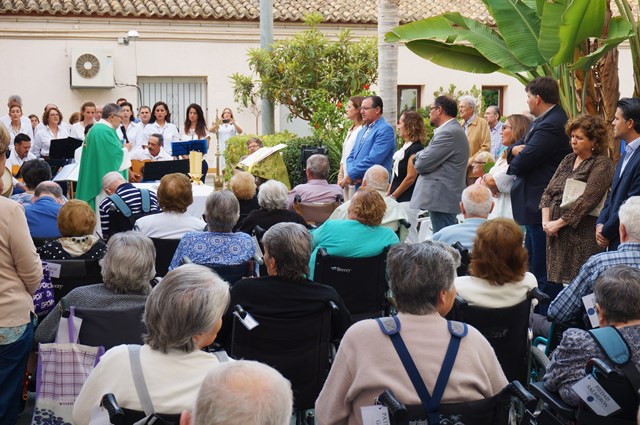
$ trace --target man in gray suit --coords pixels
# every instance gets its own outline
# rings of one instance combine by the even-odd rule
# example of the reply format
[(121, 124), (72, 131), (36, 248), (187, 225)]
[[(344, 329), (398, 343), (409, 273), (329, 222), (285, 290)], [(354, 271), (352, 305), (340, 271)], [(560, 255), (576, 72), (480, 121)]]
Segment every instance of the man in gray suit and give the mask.
[(465, 182), (467, 165), (469, 154), (469, 145), (464, 131), (455, 118), (458, 112), (456, 101), (449, 96), (438, 96), (430, 107), (430, 124), (436, 128), (428, 147), (415, 155), (414, 162), (418, 177), (410, 205), (414, 209), (429, 210), (434, 234), (445, 227), (455, 224), (462, 193), (466, 186)]

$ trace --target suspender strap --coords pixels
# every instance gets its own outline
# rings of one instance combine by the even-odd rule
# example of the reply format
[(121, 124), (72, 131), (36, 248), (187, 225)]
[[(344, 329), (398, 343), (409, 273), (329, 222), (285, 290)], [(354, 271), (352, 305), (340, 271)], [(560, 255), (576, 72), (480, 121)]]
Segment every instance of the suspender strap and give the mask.
[(147, 189), (141, 188), (140, 191), (141, 196), (142, 210), (144, 213), (148, 213), (150, 210), (150, 197), (149, 192)]
[(149, 394), (143, 374), (140, 357), (140, 351), (141, 347), (138, 345), (128, 345), (128, 349), (133, 379), (138, 397), (140, 401), (146, 416), (150, 416), (154, 414), (155, 410)]
[[(452, 335), (434, 390), (434, 396), (430, 395), (418, 370), (410, 355), (406, 346), (400, 335), (401, 324), (396, 315), (392, 318), (375, 319), (377, 322), (382, 332), (389, 336), (394, 347), (420, 399), (427, 416), (428, 425), (440, 424), (439, 413), (439, 406), (458, 352), (461, 338), (466, 335), (467, 331), (466, 325), (458, 322), (449, 322), (449, 330)], [(456, 325), (461, 325), (461, 331), (459, 326)]]
[(111, 195), (110, 194), (109, 198), (120, 212), (126, 217), (129, 218), (132, 214), (131, 210), (129, 207), (118, 194), (115, 193)]
[(622, 369), (625, 375), (633, 387), (636, 393), (640, 395), (640, 372), (632, 360), (631, 356), (631, 352), (627, 342), (617, 328), (610, 326), (609, 327), (599, 328), (589, 330), (589, 332), (603, 351), (609, 360)]

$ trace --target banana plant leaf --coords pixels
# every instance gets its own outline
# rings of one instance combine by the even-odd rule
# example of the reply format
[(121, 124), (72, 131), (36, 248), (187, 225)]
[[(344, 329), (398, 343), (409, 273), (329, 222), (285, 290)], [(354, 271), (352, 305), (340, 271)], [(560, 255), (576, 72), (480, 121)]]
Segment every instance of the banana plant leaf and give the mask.
[(452, 45), (430, 40), (415, 40), (406, 43), (407, 48), (419, 56), (431, 61), (443, 67), (474, 73), (490, 73), (502, 70), (500, 66), (490, 61), (475, 49), (472, 47), (460, 45)]
[(577, 45), (589, 37), (598, 37), (601, 35), (605, 20), (606, 5), (605, 0), (574, 0), (571, 1), (562, 17), (562, 23), (558, 31), (558, 36), (561, 42), (558, 52), (553, 57), (550, 62), (552, 66), (557, 66), (564, 63), (573, 63), (574, 50)]

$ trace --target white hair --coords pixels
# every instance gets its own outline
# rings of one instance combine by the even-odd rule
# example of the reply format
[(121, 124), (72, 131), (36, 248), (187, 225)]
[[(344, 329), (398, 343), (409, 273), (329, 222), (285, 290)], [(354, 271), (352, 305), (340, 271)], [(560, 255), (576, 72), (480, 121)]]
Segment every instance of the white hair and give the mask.
[(493, 202), (491, 191), (486, 187), (478, 184), (474, 184), (465, 189), (462, 194), (462, 201), (466, 214), (471, 217), (478, 217), (487, 218), (491, 210)]
[(369, 168), (365, 173), (363, 179), (363, 186), (376, 190), (381, 191), (386, 191), (389, 185), (389, 174), (386, 168), (380, 165), (376, 164)]
[(264, 364), (253, 361), (240, 360), (235, 362), (224, 363), (207, 374), (197, 396), (191, 421), (191, 425), (286, 425), (290, 423), (292, 413), (293, 397), (290, 383), (278, 371)]
[(624, 225), (627, 235), (631, 238), (640, 241), (640, 196), (634, 196), (627, 199), (620, 207), (618, 213), (620, 223)]
[(118, 185), (119, 185), (126, 182), (126, 181), (120, 173), (115, 171), (114, 171), (107, 173), (102, 179), (102, 189), (106, 191), (107, 189), (111, 188), (114, 184), (118, 183)]
[(468, 95), (464, 95), (459, 98), (459, 103), (465, 102), (466, 103), (475, 111), (476, 106), (477, 104), (476, 99), (472, 96)]
[(286, 186), (281, 182), (274, 180), (269, 180), (260, 186), (258, 193), (258, 202), (260, 207), (267, 210), (285, 210), (288, 206), (288, 191)]

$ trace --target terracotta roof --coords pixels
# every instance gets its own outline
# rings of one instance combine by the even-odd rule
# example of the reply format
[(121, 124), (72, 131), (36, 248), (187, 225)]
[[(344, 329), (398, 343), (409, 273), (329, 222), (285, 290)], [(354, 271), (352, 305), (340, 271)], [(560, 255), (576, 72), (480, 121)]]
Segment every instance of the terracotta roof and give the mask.
[[(92, 16), (166, 18), (227, 20), (259, 20), (260, 0), (0, 0), (0, 14), (64, 16)], [(325, 18), (325, 22), (332, 23), (377, 24), (377, 0), (274, 0), (274, 20), (280, 22), (300, 22), (305, 14), (316, 11), (321, 13)], [(459, 11), (466, 16), (486, 21), (488, 15), (481, 0), (399, 0), (401, 22), (405, 23), (450, 11)]]

